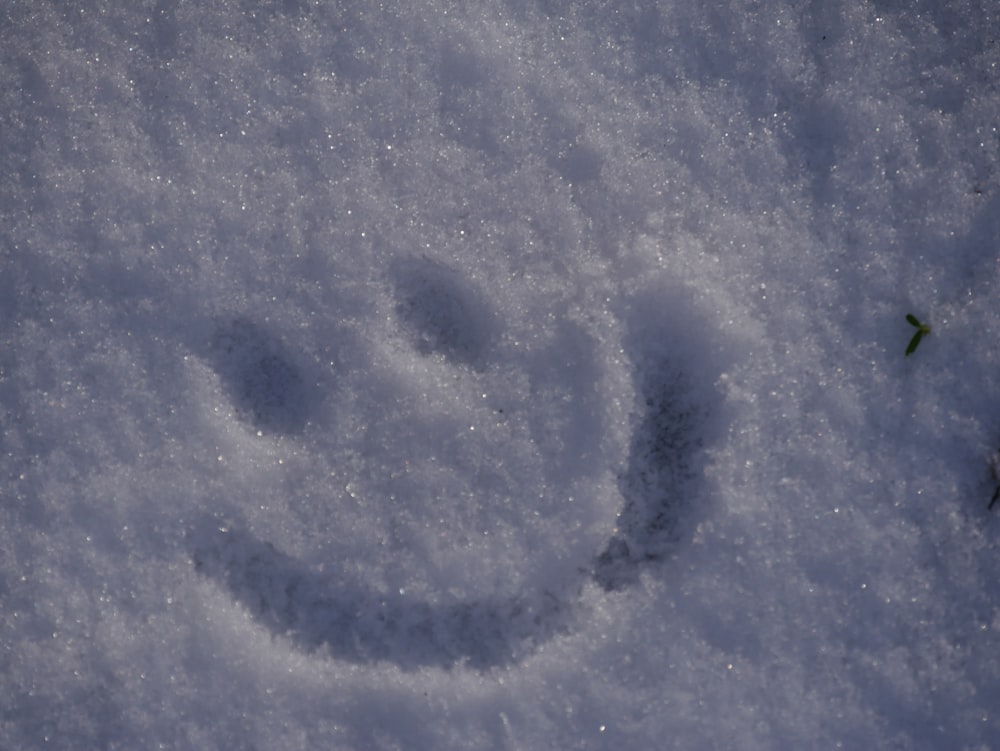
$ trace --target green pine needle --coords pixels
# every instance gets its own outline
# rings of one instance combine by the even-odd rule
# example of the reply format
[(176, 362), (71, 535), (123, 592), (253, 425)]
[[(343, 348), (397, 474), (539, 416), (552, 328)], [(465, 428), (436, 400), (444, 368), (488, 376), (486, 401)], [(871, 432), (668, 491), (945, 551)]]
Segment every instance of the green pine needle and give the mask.
[(906, 321), (918, 329), (911, 339), (905, 353), (907, 357), (914, 352), (925, 334), (929, 334), (931, 330), (930, 326), (920, 322), (913, 314), (906, 314)]

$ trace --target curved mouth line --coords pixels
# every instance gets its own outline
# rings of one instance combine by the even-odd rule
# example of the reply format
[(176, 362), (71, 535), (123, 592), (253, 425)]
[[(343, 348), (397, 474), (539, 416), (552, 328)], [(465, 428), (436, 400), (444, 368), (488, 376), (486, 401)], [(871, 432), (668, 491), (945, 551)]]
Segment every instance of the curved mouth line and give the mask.
[(210, 518), (188, 536), (196, 571), (222, 584), (236, 600), (275, 635), (287, 638), (302, 650), (327, 652), (331, 657), (357, 663), (392, 662), (407, 671), (429, 666), (447, 669), (461, 665), (480, 671), (516, 663), (557, 634), (568, 630), (572, 607), (552, 593), (436, 604), (400, 594), (386, 594), (337, 583), (334, 574), (316, 572), (247, 531), (231, 529)]

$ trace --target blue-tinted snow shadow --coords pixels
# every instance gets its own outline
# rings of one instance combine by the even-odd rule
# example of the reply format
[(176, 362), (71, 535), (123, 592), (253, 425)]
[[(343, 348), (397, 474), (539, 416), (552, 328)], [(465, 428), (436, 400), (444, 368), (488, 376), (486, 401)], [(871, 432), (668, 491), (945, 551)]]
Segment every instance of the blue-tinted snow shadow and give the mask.
[(626, 326), (624, 348), (631, 361), (636, 401), (636, 423), (626, 464), (618, 478), (623, 501), (613, 536), (598, 556), (594, 568), (594, 579), (608, 590), (624, 589), (637, 581), (640, 569), (645, 565), (669, 559), (711, 510), (703, 474), (708, 461), (706, 449), (719, 439), (725, 429), (724, 398), (716, 384), (724, 369), (724, 357), (710, 320), (700, 314), (690, 291), (679, 285), (659, 285), (629, 301), (623, 318)]
[(424, 257), (397, 258), (390, 271), (398, 319), (406, 330), (415, 349), (423, 355), (439, 355), (453, 364), (482, 369), (489, 350), (498, 333), (497, 317), (487, 304), (483, 295), (467, 279), (451, 268)]
[(407, 671), (425, 667), (451, 668), (458, 665), (478, 670), (507, 665), (527, 655), (536, 646), (565, 628), (570, 609), (555, 597), (544, 592), (536, 596), (505, 599), (490, 598), (461, 602), (427, 602), (401, 594), (379, 592), (345, 581), (334, 572), (315, 571), (244, 529), (233, 528), (207, 516), (187, 537), (196, 571), (223, 586), (263, 627), (308, 652), (322, 651), (335, 658), (356, 663), (392, 662)]
[(283, 343), (280, 338), (247, 318), (238, 317), (224, 322), (218, 326), (207, 350), (207, 358), (220, 378), (238, 416), (254, 427), (265, 432), (283, 434), (293, 434), (302, 432), (320, 397), (307, 380), (297, 358)]

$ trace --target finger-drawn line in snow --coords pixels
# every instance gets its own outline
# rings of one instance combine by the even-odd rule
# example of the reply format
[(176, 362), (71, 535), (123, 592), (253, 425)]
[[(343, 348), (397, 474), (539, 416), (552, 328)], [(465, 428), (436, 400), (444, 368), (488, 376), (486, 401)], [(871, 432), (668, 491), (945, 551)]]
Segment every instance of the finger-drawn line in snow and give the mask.
[(632, 300), (626, 319), (625, 349), (631, 361), (640, 418), (632, 438), (627, 464), (618, 480), (624, 504), (617, 520), (617, 530), (595, 561), (594, 579), (607, 590), (619, 590), (636, 583), (641, 566), (665, 560), (688, 534), (706, 509), (694, 507), (692, 499), (699, 496), (697, 484), (702, 476), (704, 443), (711, 438), (708, 418), (712, 403), (720, 401), (714, 386), (701, 385), (705, 392), (696, 395), (692, 376), (684, 367), (692, 349), (705, 346), (696, 342), (697, 331), (688, 328), (690, 313), (683, 304), (675, 309), (660, 291)]
[(617, 530), (598, 557), (594, 573), (596, 581), (609, 590), (621, 589), (635, 583), (641, 564), (664, 560), (671, 550), (683, 537), (683, 524), (690, 510), (687, 506), (689, 485), (697, 476), (690, 462), (703, 443), (696, 430), (701, 416), (699, 406), (684, 403), (679, 395), (684, 393), (683, 376), (666, 368), (656, 377), (641, 373), (638, 385), (645, 413), (633, 437), (628, 463), (619, 480), (624, 503), (618, 518)]
[[(334, 658), (360, 663), (389, 661), (405, 669), (464, 666), (478, 671), (516, 663), (553, 636), (571, 631), (577, 592), (520, 594), (516, 597), (432, 602), (370, 589), (323, 570), (314, 570), (242, 528), (209, 516), (188, 538), (196, 571), (222, 585), (261, 625), (306, 651), (324, 651)], [(695, 393), (691, 375), (686, 374), (685, 349), (698, 335), (671, 329), (693, 323), (679, 304), (672, 308), (654, 295), (629, 302), (627, 308), (625, 349), (632, 362), (638, 413), (628, 459), (618, 479), (623, 502), (614, 534), (590, 563), (582, 562), (579, 590), (590, 578), (607, 591), (626, 589), (638, 582), (641, 568), (666, 559), (701, 512), (690, 501), (703, 461), (699, 456), (705, 435), (706, 398), (719, 396), (713, 391)], [(414, 331), (413, 347), (425, 354), (440, 354), (455, 365), (482, 364), (493, 319), (455, 272), (431, 262), (408, 262), (396, 268), (397, 313)], [(271, 396), (277, 388), (260, 363), (275, 355), (275, 345), (252, 324), (239, 319), (217, 336), (218, 346), (226, 353), (232, 394), (239, 407), (272, 426), (304, 422), (305, 396), (294, 384), (302, 378), (287, 365), (288, 375), (275, 379), (292, 387), (292, 399)]]
[(463, 666), (478, 670), (510, 664), (529, 654), (536, 645), (568, 627), (569, 607), (550, 592), (504, 600), (485, 598), (477, 601), (432, 603), (397, 594), (379, 593), (348, 582), (339, 582), (334, 574), (313, 571), (245, 530), (233, 529), (209, 517), (191, 534), (190, 545), (196, 571), (224, 584), (234, 599), (245, 607), (259, 623), (307, 651), (324, 650), (333, 658), (358, 663), (390, 661), (404, 669)]

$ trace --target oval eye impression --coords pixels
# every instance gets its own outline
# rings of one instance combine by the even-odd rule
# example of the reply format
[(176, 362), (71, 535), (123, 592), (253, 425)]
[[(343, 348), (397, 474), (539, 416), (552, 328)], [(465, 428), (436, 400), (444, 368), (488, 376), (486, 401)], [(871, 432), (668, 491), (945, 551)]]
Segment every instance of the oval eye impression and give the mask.
[(237, 415), (246, 422), (263, 431), (283, 434), (300, 432), (305, 428), (310, 408), (305, 378), (280, 340), (246, 318), (236, 318), (219, 326), (212, 340), (210, 354), (211, 362), (229, 396)]
[(397, 261), (390, 272), (396, 304), (396, 312), (418, 351), (425, 355), (437, 354), (452, 362), (477, 367), (481, 365), (496, 330), (495, 317), (474, 286), (452, 269), (427, 258), (412, 258)]

